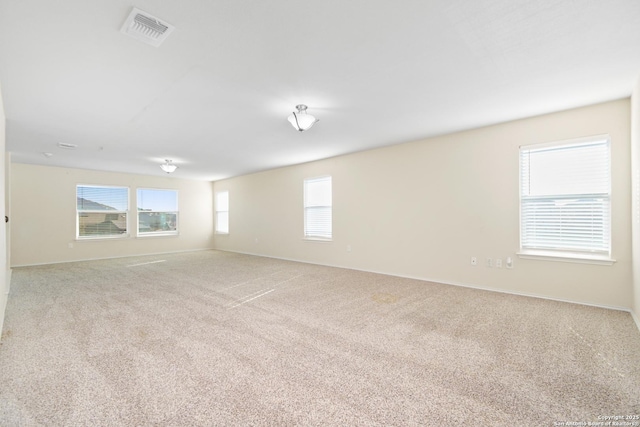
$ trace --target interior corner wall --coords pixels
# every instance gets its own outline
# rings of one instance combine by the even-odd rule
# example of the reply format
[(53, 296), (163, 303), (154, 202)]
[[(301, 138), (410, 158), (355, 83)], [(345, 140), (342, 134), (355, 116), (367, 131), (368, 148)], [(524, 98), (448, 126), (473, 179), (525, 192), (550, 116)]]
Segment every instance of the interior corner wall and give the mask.
[[(8, 267), (6, 263), (6, 252), (8, 249), (6, 246), (6, 227), (0, 230), (0, 272), (4, 277), (0, 279), (0, 334), (2, 331), (5, 311), (8, 298), (9, 288), (10, 285), (9, 280)], [(1, 86), (0, 88), (0, 207), (0, 217), (6, 215), (4, 195), (5, 195), (5, 181), (4, 177), (5, 171), (4, 161), (5, 155), (6, 121), (3, 104)]]
[[(12, 266), (21, 266), (117, 257), (209, 249), (213, 248), (213, 207), (211, 182), (179, 179), (174, 177), (161, 177), (13, 163), (11, 170), (11, 257)], [(134, 231), (127, 238), (76, 240), (76, 188), (77, 184), (117, 186), (129, 187), (130, 195), (129, 227)], [(136, 217), (135, 193), (137, 188), (178, 189), (179, 223), (179, 236), (161, 236), (135, 237)]]
[(632, 225), (633, 280), (633, 296), (632, 313), (639, 329), (640, 329), (640, 76), (637, 80), (631, 99), (631, 139), (632, 192), (633, 198)]
[[(630, 100), (623, 99), (591, 106), (472, 130), (214, 182), (214, 191), (229, 191), (229, 235), (215, 235), (215, 245), (217, 249), (349, 268), (448, 283), (630, 310), (632, 294), (630, 224), (631, 220), (630, 145)], [(581, 137), (609, 133), (612, 143), (612, 256), (618, 261), (610, 266), (525, 259), (518, 258), (519, 240), (519, 146)], [(333, 195), (333, 241), (316, 242), (303, 240), (303, 179), (331, 174)], [(487, 267), (486, 258), (503, 260), (502, 268)], [(515, 261), (512, 269), (503, 268), (508, 256)], [(470, 264), (472, 255), (479, 260), (477, 267)]]

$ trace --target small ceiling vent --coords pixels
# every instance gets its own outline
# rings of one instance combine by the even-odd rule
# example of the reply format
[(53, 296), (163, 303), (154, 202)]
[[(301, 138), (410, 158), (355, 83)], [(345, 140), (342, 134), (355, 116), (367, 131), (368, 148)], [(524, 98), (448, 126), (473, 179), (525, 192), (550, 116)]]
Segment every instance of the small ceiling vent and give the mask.
[(78, 146), (75, 144), (62, 142), (58, 142), (57, 145), (60, 148), (72, 150), (76, 149)]
[(130, 36), (136, 39), (151, 45), (157, 47), (165, 40), (175, 27), (168, 23), (164, 22), (153, 16), (134, 7), (121, 28), (122, 33)]

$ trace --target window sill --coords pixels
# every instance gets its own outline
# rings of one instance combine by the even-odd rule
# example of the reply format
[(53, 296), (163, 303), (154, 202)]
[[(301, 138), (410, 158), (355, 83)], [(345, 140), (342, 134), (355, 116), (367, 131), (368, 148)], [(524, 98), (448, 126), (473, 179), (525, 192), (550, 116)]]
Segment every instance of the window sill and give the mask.
[(594, 255), (582, 253), (562, 252), (539, 250), (522, 250), (516, 254), (522, 259), (531, 259), (561, 262), (578, 263), (600, 265), (613, 265), (617, 260), (605, 255)]
[(130, 237), (131, 237), (129, 233), (122, 233), (124, 234), (113, 235), (91, 236), (76, 236), (76, 241), (96, 241), (113, 240), (126, 239)]
[(222, 236), (229, 235), (229, 232), (225, 232), (215, 231), (215, 235), (220, 235)]
[(179, 236), (179, 232), (163, 232), (165, 233), (159, 232), (161, 233), (140, 233), (135, 237), (139, 238), (143, 238), (162, 237), (177, 237)]
[(332, 242), (332, 238), (312, 237), (304, 237), (303, 240), (304, 241), (312, 242), (327, 243)]

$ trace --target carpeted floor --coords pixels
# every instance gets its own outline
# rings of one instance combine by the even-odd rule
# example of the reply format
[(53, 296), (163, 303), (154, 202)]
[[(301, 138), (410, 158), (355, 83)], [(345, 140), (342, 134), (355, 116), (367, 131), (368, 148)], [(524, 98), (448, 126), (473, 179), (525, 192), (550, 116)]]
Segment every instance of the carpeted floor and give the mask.
[(555, 426), (574, 422), (605, 421), (604, 417), (640, 415), (640, 334), (628, 313), (353, 271), (215, 251), (73, 263), (15, 269), (0, 350), (0, 424), (4, 426), (197, 426), (330, 426), (448, 426)]

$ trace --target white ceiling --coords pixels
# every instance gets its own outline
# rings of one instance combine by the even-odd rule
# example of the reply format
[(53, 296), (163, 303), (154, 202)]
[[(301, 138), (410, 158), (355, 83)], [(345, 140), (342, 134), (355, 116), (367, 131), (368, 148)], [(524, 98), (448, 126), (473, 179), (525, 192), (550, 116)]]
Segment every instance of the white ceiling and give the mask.
[[(629, 96), (640, 69), (640, 0), (337, 0), (178, 0), (0, 0), (0, 77), (7, 120), (7, 149), (15, 162), (162, 175), (159, 164), (168, 157), (180, 167), (172, 177), (211, 180), (358, 151)], [(153, 47), (122, 34), (120, 28), (134, 6), (177, 27), (160, 47)], [(304, 103), (320, 121), (308, 132), (297, 133), (286, 120), (296, 104)], [(78, 145), (74, 151), (57, 148), (59, 142)]]

